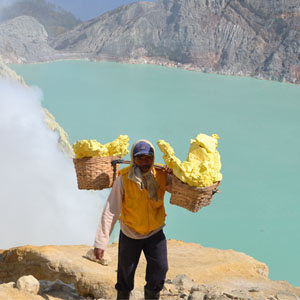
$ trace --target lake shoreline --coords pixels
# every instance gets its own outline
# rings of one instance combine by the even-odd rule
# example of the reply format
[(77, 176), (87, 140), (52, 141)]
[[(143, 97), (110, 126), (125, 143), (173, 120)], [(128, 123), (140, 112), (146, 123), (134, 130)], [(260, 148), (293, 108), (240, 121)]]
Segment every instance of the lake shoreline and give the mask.
[(265, 81), (275, 82), (289, 84), (299, 86), (300, 84), (287, 81), (283, 80), (281, 81), (273, 79), (267, 78), (262, 77), (264, 76), (254, 76), (241, 72), (237, 73), (229, 71), (220, 71), (216, 72), (216, 71), (210, 68), (199, 67), (199, 66), (192, 64), (186, 64), (169, 60), (162, 58), (152, 58), (146, 57), (132, 58), (114, 59), (100, 58), (102, 57), (95, 58), (87, 56), (78, 57), (78, 53), (73, 56), (71, 54), (68, 58), (64, 57), (59, 58), (55, 58), (52, 60), (48, 60), (37, 62), (29, 62), (19, 61), (9, 62), (5, 62), (8, 66), (13, 65), (41, 64), (45, 64), (54, 62), (67, 61), (80, 61), (101, 62), (118, 63), (122, 64), (141, 65), (153, 65), (170, 68), (175, 68), (183, 70), (202, 73), (207, 74), (212, 74), (217, 75), (228, 76), (245, 77)]

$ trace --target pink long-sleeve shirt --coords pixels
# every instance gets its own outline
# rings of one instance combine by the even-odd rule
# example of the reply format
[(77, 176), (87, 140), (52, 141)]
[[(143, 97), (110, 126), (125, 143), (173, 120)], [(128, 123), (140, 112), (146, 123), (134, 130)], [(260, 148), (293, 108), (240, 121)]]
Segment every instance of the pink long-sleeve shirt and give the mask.
[[(122, 176), (119, 176), (115, 181), (110, 194), (105, 205), (101, 218), (99, 222), (94, 243), (94, 247), (100, 249), (105, 250), (109, 242), (110, 236), (116, 223), (119, 218), (121, 211), (122, 203), (124, 195), (124, 190)], [(153, 231), (145, 235), (140, 234), (134, 231), (127, 226), (120, 219), (120, 229), (127, 237), (135, 239), (143, 239), (149, 237), (153, 235), (162, 229), (166, 225), (164, 225)], [(167, 173), (167, 191), (171, 192), (171, 184), (172, 176)]]

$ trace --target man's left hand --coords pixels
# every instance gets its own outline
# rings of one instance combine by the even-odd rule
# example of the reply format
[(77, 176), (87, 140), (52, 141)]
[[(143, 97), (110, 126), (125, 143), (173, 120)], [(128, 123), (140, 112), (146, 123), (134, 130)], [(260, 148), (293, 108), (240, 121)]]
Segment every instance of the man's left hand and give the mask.
[(171, 174), (173, 174), (173, 170), (172, 169), (167, 167), (167, 165), (164, 165), (163, 167), (166, 173), (173, 175)]

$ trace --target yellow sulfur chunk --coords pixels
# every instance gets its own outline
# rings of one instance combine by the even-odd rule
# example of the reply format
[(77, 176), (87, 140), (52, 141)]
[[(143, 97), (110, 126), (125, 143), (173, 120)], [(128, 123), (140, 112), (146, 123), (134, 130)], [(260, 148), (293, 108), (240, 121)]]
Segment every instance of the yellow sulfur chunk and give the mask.
[(199, 134), (195, 140), (191, 139), (189, 152), (186, 161), (182, 162), (175, 156), (173, 148), (166, 142), (160, 139), (157, 143), (160, 149), (164, 153), (163, 158), (167, 166), (173, 170), (173, 174), (182, 181), (192, 186), (204, 187), (212, 185), (214, 182), (222, 180), (220, 155), (216, 149), (218, 144), (219, 137), (215, 134), (211, 136), (203, 134)]
[(96, 157), (119, 156), (124, 156), (130, 151), (128, 150), (129, 144), (129, 137), (126, 135), (120, 135), (118, 138), (111, 142), (104, 145), (101, 144), (95, 140), (80, 140), (73, 144), (73, 149), (76, 158), (91, 157)]
[(218, 141), (219, 137), (217, 134), (212, 134), (214, 135), (210, 136), (201, 133), (197, 135), (196, 140), (197, 144), (206, 149), (207, 151), (207, 152), (211, 153), (215, 152), (218, 145)]
[(177, 166), (181, 164), (181, 161), (176, 157), (175, 157), (173, 148), (166, 142), (162, 140), (159, 140), (158, 143), (160, 150), (164, 153), (163, 158), (166, 164), (169, 168), (173, 169)]
[(109, 156), (124, 156), (130, 151), (128, 150), (129, 144), (129, 137), (126, 135), (120, 135), (118, 138), (111, 142), (104, 145), (107, 149), (109, 154)]
[(103, 147), (100, 143), (95, 140), (81, 140), (73, 144), (73, 149), (76, 158), (91, 157), (104, 156), (108, 156), (107, 153), (107, 149)]

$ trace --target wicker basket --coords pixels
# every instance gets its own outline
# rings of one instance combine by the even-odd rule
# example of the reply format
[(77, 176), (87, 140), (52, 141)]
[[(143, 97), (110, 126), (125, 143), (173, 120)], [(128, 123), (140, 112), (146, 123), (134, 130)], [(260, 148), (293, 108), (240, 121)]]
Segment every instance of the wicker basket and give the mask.
[(184, 183), (174, 176), (173, 175), (172, 184), (172, 192), (170, 200), (170, 203), (187, 209), (192, 212), (196, 212), (200, 209), (210, 204), (214, 194), (218, 192), (218, 188), (220, 181), (217, 182), (210, 186), (206, 187), (194, 187), (187, 185), (189, 184)]
[(99, 190), (112, 187), (114, 181), (117, 176), (119, 170), (119, 166), (117, 163), (115, 168), (111, 165), (112, 160), (116, 160), (121, 158), (118, 156), (111, 157), (93, 157), (87, 158), (73, 159), (77, 177), (78, 189), (95, 190)]

